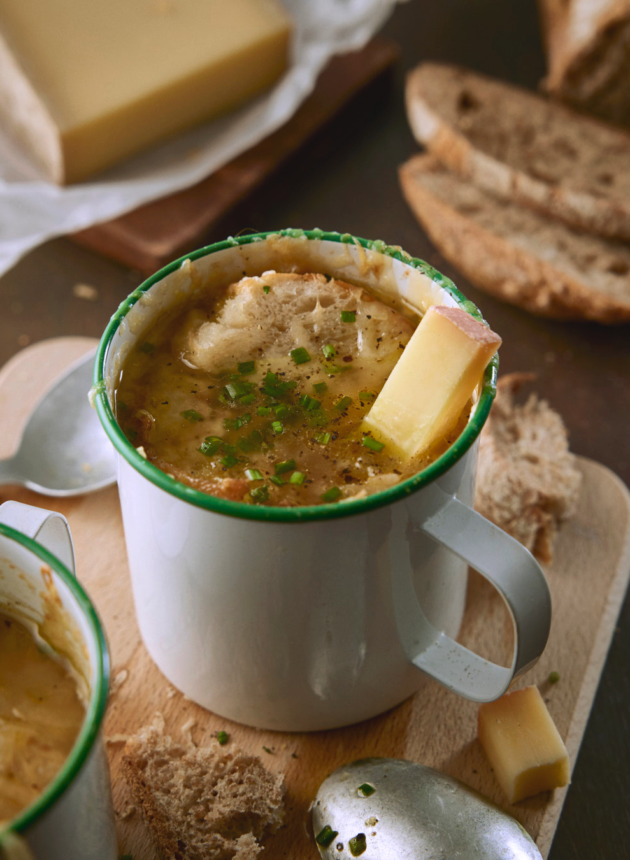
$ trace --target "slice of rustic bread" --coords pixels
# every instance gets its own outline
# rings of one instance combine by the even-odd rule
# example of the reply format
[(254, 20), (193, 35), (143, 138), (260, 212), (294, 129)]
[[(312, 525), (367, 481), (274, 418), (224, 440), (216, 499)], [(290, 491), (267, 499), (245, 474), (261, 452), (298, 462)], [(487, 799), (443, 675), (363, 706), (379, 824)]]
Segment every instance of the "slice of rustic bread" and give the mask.
[(127, 740), (123, 762), (123, 772), (134, 797), (150, 827), (163, 860), (253, 860), (262, 849), (257, 840), (267, 832), (273, 832), (281, 826), (284, 814), (282, 776), (269, 773), (258, 758), (239, 751), (225, 750), (217, 744), (208, 748), (197, 748), (189, 744), (179, 744), (163, 733), (163, 722), (158, 721)]
[(630, 135), (526, 91), (456, 67), (426, 63), (414, 70), (407, 80), (406, 97), (408, 118), (416, 138), (452, 170), (490, 193), (528, 206), (559, 219), (577, 228), (608, 237), (630, 240)]
[(539, 0), (548, 64), (548, 74), (543, 84), (546, 90), (564, 101), (614, 123), (630, 125), (630, 1), (625, 0)]
[[(271, 270), (258, 277), (246, 277), (228, 287), (224, 303), (212, 321), (201, 311), (192, 311), (188, 316), (179, 337), (181, 354), (190, 365), (211, 371), (234, 367), (238, 362), (263, 356), (268, 359), (288, 356), (291, 350), (302, 346), (316, 355), (324, 344), (333, 343), (340, 355), (348, 354), (377, 361), (396, 351), (400, 342), (405, 345), (413, 332), (413, 325), (405, 316), (380, 302), (361, 288), (318, 274), (279, 273)], [(351, 325), (344, 322), (341, 314), (345, 311), (355, 312), (355, 322)]]
[(515, 373), (499, 378), (496, 399), (480, 439), (475, 508), (484, 516), (512, 535), (544, 562), (552, 561), (553, 545), (559, 524), (574, 515), (579, 497), (581, 477), (575, 458), (569, 451), (566, 429), (560, 416), (533, 393), (523, 406), (515, 404), (514, 396), (522, 385), (533, 380), (533, 374)]
[(563, 224), (507, 201), (496, 198), (447, 170), (432, 156), (423, 155), (412, 158), (400, 168), (400, 180), (405, 197), (423, 227), (443, 255), (477, 287), (538, 315), (568, 319), (589, 319), (607, 323), (630, 321), (630, 247), (622, 243), (576, 232)]

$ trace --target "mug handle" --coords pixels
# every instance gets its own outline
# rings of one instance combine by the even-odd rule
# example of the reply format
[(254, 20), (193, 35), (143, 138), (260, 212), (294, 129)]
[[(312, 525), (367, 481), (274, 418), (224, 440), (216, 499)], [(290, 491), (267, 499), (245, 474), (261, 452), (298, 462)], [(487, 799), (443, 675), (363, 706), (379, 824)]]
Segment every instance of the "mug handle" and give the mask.
[(59, 513), (13, 501), (8, 501), (0, 506), (0, 521), (38, 542), (65, 565), (72, 574), (76, 576), (74, 548), (69, 526), (65, 517)]
[[(479, 702), (493, 701), (505, 693), (512, 682), (535, 664), (543, 652), (548, 639), (551, 621), (551, 596), (543, 570), (530, 552), (515, 539), (453, 496), (432, 485), (431, 490), (434, 496), (433, 513), (417, 524), (428, 536), (454, 553), (483, 575), (498, 591), (508, 606), (514, 626), (514, 651), (511, 667), (507, 668), (490, 662), (429, 625), (432, 635), (430, 641), (424, 634), (417, 642), (421, 647), (411, 658), (414, 665), (448, 688), (468, 699)], [(413, 612), (421, 612), (410, 577), (405, 595), (400, 600), (414, 601)], [(423, 627), (429, 623), (424, 617)]]

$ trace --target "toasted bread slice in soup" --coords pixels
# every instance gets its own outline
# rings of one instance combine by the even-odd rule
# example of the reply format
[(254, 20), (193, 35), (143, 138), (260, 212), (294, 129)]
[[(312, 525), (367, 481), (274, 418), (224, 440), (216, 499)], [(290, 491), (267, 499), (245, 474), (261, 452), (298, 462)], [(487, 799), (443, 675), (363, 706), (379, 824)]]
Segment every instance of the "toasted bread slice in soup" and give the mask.
[(444, 168), (433, 156), (413, 157), (400, 168), (400, 179), (404, 195), (421, 225), (445, 258), (476, 286), (498, 297), (538, 315), (564, 319), (589, 319), (607, 323), (630, 321), (630, 246), (620, 242), (580, 233), (558, 222), (508, 201), (496, 198)]
[[(205, 315), (192, 310), (185, 325), (181, 345), (182, 355), (193, 366), (208, 370), (220, 370), (264, 353), (266, 359), (285, 359), (292, 349), (302, 347), (317, 353), (327, 341), (335, 342), (339, 354), (379, 361), (387, 354), (394, 352), (402, 335), (407, 342), (413, 331), (413, 325), (406, 317), (377, 300), (361, 288), (321, 275), (268, 272), (258, 277), (247, 277), (229, 287), (226, 293), (226, 300), (215, 321), (207, 321)], [(341, 320), (342, 311), (356, 312), (356, 325), (350, 326)]]
[(407, 114), (413, 133), (444, 165), (481, 188), (502, 198), (523, 204), (561, 220), (577, 228), (608, 237), (630, 240), (630, 135), (524, 90), (453, 66), (425, 63), (409, 74), (406, 89)]

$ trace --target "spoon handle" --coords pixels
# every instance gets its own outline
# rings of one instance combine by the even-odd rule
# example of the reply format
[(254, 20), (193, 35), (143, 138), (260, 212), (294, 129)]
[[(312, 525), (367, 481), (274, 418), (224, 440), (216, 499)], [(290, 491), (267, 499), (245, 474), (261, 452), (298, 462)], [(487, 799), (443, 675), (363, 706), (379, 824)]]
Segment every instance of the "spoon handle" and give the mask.
[(11, 484), (15, 484), (24, 485), (24, 478), (19, 474), (19, 470), (16, 466), (15, 457), (2, 460), (0, 460), (0, 485)]

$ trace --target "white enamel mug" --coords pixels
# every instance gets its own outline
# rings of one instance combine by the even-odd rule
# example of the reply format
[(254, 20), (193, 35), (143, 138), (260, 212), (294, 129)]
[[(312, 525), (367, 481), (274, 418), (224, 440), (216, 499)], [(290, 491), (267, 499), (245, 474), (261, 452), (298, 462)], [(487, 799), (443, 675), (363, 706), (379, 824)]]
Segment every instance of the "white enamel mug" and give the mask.
[[(222, 716), (256, 727), (295, 731), (320, 730), (349, 724), (385, 711), (421, 688), (429, 675), (457, 693), (478, 702), (496, 699), (540, 657), (547, 640), (551, 618), (550, 594), (541, 568), (526, 549), (472, 510), (477, 440), (494, 396), (497, 363), (493, 360), (477, 390), (470, 420), (457, 441), (427, 469), (393, 487), (361, 499), (312, 507), (274, 508), (229, 501), (198, 492), (157, 469), (133, 448), (114, 419), (112, 404), (125, 357), (161, 313), (192, 299), (198, 291), (221, 289), (244, 276), (271, 270), (325, 273), (371, 290), (396, 306), (422, 314), (433, 304), (461, 306), (480, 319), (479, 311), (449, 281), (425, 263), (383, 243), (322, 231), (287, 230), (232, 239), (200, 250), (164, 268), (139, 287), (118, 309), (102, 338), (96, 361), (94, 395), (101, 422), (119, 454), (119, 487), (136, 610), (141, 633), (150, 654), (167, 678), (191, 699)], [(464, 610), (468, 563), (480, 571), (504, 597), (515, 623), (515, 646), (510, 668), (493, 664), (455, 642)]]
[(102, 626), (89, 599), (75, 578), (72, 540), (65, 518), (56, 513), (10, 501), (0, 506), (0, 608), (8, 614), (33, 622), (52, 648), (67, 656), (79, 676), (85, 679), (89, 691), (84, 721), (75, 743), (63, 767), (39, 797), (16, 817), (0, 825), (0, 855), (8, 860), (116, 860), (118, 855), (108, 765), (102, 737), (102, 725), (107, 703), (109, 672), (109, 659)]

